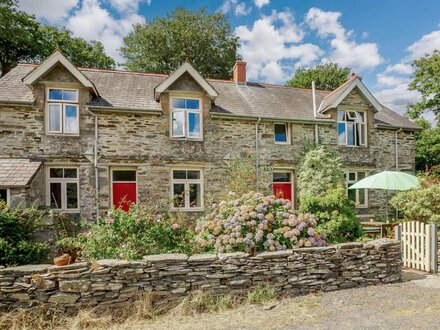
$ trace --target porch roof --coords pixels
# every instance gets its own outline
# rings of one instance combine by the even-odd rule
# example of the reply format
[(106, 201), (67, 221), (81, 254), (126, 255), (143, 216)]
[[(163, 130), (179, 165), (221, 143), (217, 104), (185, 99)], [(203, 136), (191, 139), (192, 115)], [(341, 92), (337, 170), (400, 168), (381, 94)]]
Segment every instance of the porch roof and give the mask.
[(7, 158), (3, 159), (0, 159), (0, 187), (21, 187), (29, 185), (32, 179), (37, 172), (40, 167), (42, 163), (41, 161), (35, 161), (28, 159)]

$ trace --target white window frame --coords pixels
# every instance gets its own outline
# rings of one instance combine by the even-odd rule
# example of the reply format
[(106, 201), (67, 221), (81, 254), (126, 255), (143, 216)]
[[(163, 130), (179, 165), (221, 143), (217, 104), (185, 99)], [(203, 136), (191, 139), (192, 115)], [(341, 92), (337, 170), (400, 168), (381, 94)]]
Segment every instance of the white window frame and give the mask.
[[(170, 110), (170, 138), (175, 139), (183, 139), (199, 141), (203, 140), (203, 107), (202, 98), (198, 97), (186, 96), (180, 96), (176, 95), (174, 96), (170, 96), (169, 104)], [(200, 135), (197, 137), (191, 137), (189, 134), (189, 113), (195, 113), (199, 115), (200, 121)], [(180, 99), (199, 100), (199, 109), (174, 108), (173, 107), (173, 99)], [(183, 130), (183, 134), (179, 135), (173, 135), (173, 113), (177, 112), (183, 112), (184, 116)]]
[[(274, 143), (277, 144), (286, 145), (290, 145), (291, 143), (290, 126), (290, 124), (285, 122), (275, 122), (273, 126), (274, 134)], [(284, 125), (286, 129), (286, 142), (278, 141), (276, 140), (275, 125)]]
[[(52, 208), (53, 211), (62, 211), (68, 213), (75, 213), (79, 212), (80, 208), (80, 192), (79, 171), (79, 167), (70, 165), (50, 165), (52, 166), (47, 166), (46, 171), (46, 189), (47, 193), (46, 200), (46, 205), (51, 208), (51, 198), (50, 183), (61, 183), (61, 208)], [(77, 183), (77, 208), (73, 209), (71, 208), (67, 209), (67, 194), (66, 183)], [(54, 168), (71, 169), (76, 169), (77, 177), (75, 178), (50, 178), (50, 169)]]
[[(285, 168), (287, 169), (278, 168), (280, 169), (274, 169), (272, 172), (272, 193), (273, 191), (273, 186), (274, 184), (283, 183), (290, 183), (291, 185), (291, 193), (292, 197), (291, 204), (292, 202), (295, 207), (295, 189), (294, 184), (295, 180), (294, 175), (294, 171), (291, 169)], [(273, 179), (273, 174), (276, 173), (289, 173), (290, 175), (290, 182), (274, 182)]]
[[(126, 166), (128, 167), (111, 167), (110, 170), (110, 194), (109, 207), (113, 207), (113, 184), (114, 182), (119, 183), (136, 183), (136, 203), (140, 202), (139, 201), (138, 198), (139, 194), (138, 173), (138, 169), (135, 167)], [(114, 181), (113, 178), (113, 172), (116, 171), (135, 171), (136, 173), (136, 181)]]
[[(337, 109), (336, 117), (337, 119), (337, 133), (338, 145), (350, 147), (365, 147), (368, 145), (367, 136), (368, 138), (367, 129), (367, 112), (363, 110), (357, 110)], [(361, 129), (360, 135), (362, 131), (362, 125), (364, 125), (364, 142), (362, 145), (361, 143), (357, 144), (357, 135), (354, 136), (355, 140), (355, 145), (348, 144), (348, 124), (353, 124), (355, 130)], [(345, 143), (339, 143), (339, 124), (345, 124)], [(353, 122), (347, 122), (347, 120), (339, 121), (339, 112), (345, 112), (345, 116), (347, 116), (356, 121)], [(361, 117), (360, 115), (361, 111), (364, 115), (364, 122), (360, 121)], [(350, 111), (351, 112), (355, 113), (356, 119), (349, 115)]]
[[(368, 189), (355, 189), (356, 199), (355, 197), (356, 208), (368, 208), (369, 203), (368, 194)], [(345, 174), (346, 193), (348, 197), (348, 190), (349, 184), (351, 185), (359, 181), (358, 177), (358, 173), (361, 172), (365, 174), (365, 179), (369, 175), (368, 171), (364, 170), (347, 170)], [(365, 203), (360, 205), (359, 200), (359, 190), (365, 190)], [(350, 180), (349, 176), (350, 174), (351, 173), (355, 173), (355, 180)]]
[[(59, 135), (78, 136), (80, 131), (79, 124), (79, 118), (80, 114), (79, 111), (79, 100), (78, 102), (79, 94), (79, 89), (67, 88), (47, 87), (46, 96), (45, 116), (46, 120), (45, 119), (46, 129), (46, 134), (51, 135)], [(49, 121), (50, 123), (50, 119), (49, 106), (52, 105), (60, 105), (61, 116), (60, 121), (60, 131), (54, 131), (50, 130)], [(66, 132), (66, 106), (75, 106), (77, 110), (76, 122), (77, 128), (78, 128), (76, 132)], [(49, 98), (50, 90), (67, 90), (76, 91), (76, 100), (72, 101), (56, 100)]]
[[(172, 168), (170, 172), (171, 185), (170, 188), (171, 201), (170, 210), (175, 211), (204, 211), (204, 181), (203, 170), (199, 168), (190, 168), (186, 167), (184, 168)], [(201, 203), (201, 207), (190, 207), (189, 188), (189, 184), (200, 184)], [(174, 200), (175, 196), (174, 191), (174, 184), (184, 184), (185, 198), (185, 207), (174, 207)], [(199, 171), (200, 175), (199, 179), (173, 179), (173, 172), (177, 170), (178, 171)]]
[(11, 198), (10, 193), (10, 189), (8, 188), (1, 188), (0, 186), (0, 190), (6, 190), (6, 204), (9, 205), (10, 205), (10, 201), (11, 203), (10, 198)]

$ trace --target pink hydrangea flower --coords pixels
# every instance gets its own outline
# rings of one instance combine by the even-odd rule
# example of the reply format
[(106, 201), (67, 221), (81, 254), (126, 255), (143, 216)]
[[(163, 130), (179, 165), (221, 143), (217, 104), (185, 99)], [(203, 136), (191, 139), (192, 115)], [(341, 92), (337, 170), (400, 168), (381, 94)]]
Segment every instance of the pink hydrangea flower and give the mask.
[(177, 223), (176, 224), (175, 222), (172, 226), (172, 229), (175, 230), (180, 227), (179, 226)]
[(114, 219), (111, 218), (107, 220), (107, 224), (114, 224)]

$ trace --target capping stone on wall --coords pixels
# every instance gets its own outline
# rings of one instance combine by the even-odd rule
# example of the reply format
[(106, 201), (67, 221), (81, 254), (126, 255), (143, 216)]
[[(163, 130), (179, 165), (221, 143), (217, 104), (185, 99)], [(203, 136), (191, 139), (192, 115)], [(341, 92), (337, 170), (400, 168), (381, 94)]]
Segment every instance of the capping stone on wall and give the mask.
[(327, 291), (401, 281), (401, 261), (400, 242), (388, 239), (381, 239), (364, 243), (349, 243), (320, 248), (305, 248), (274, 252), (265, 252), (252, 256), (242, 252), (219, 254), (205, 254), (188, 256), (184, 254), (167, 254), (146, 256), (140, 261), (112, 260), (100, 260), (94, 263), (82, 262), (66, 266), (40, 265), (30, 265), (0, 269), (0, 311), (29, 307), (41, 304), (56, 305), (70, 311), (82, 306), (118, 306), (144, 292), (152, 292), (162, 299), (180, 299), (191, 291), (200, 290), (211, 290), (217, 293), (247, 290), (267, 282), (281, 294), (295, 295), (308, 293), (314, 291)]

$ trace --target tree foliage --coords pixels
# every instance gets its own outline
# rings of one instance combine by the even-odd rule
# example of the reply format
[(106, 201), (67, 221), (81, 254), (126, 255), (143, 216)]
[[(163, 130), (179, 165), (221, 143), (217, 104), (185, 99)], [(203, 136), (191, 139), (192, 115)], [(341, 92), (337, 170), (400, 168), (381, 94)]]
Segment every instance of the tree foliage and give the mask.
[(48, 26), (43, 26), (35, 20), (35, 17), (19, 10), (17, 6), (16, 0), (0, 0), (0, 68), (2, 77), (8, 72), (20, 61), (41, 62), (57, 48), (61, 50), (66, 57), (76, 66), (103, 68), (115, 68), (115, 62), (112, 58), (106, 55), (102, 43), (97, 41), (87, 41), (81, 38), (74, 37), (71, 31), (64, 28), (59, 29)]
[(431, 54), (427, 54), (423, 57), (413, 62), (412, 65), (415, 69), (412, 80), (408, 86), (409, 90), (416, 90), (421, 93), (421, 98), (419, 102), (410, 105), (408, 114), (409, 114), (411, 118), (418, 118), (423, 113), (433, 111), (437, 118), (439, 120), (440, 112), (440, 54), (439, 50), (434, 50)]
[(421, 171), (425, 171), (440, 166), (440, 126), (433, 128), (429, 127), (420, 132), (416, 132), (415, 136), (416, 166), (416, 170)]
[(340, 158), (335, 151), (324, 146), (320, 146), (307, 152), (300, 166), (298, 174), (298, 184), (300, 197), (301, 199), (305, 196), (319, 196), (324, 195), (330, 186), (336, 187), (339, 184), (343, 184), (343, 175), (342, 164)]
[(287, 85), (292, 87), (311, 88), (312, 84), (312, 81), (315, 81), (316, 88), (322, 90), (334, 90), (342, 84), (348, 80), (351, 69), (346, 67), (344, 68), (339, 67), (337, 63), (324, 63), (312, 68), (307, 68), (301, 67), (297, 69), (292, 79), (287, 82)]
[(135, 25), (133, 30), (124, 40), (124, 45), (120, 50), (125, 59), (125, 66), (130, 70), (136, 70), (170, 74), (187, 60), (204, 76), (212, 78), (230, 78), (235, 61), (240, 58), (237, 54), (238, 44), (238, 37), (231, 32), (231, 27), (225, 16), (219, 13), (209, 14), (203, 9), (196, 11), (189, 11), (180, 7), (164, 18), (156, 18), (144, 24)]

